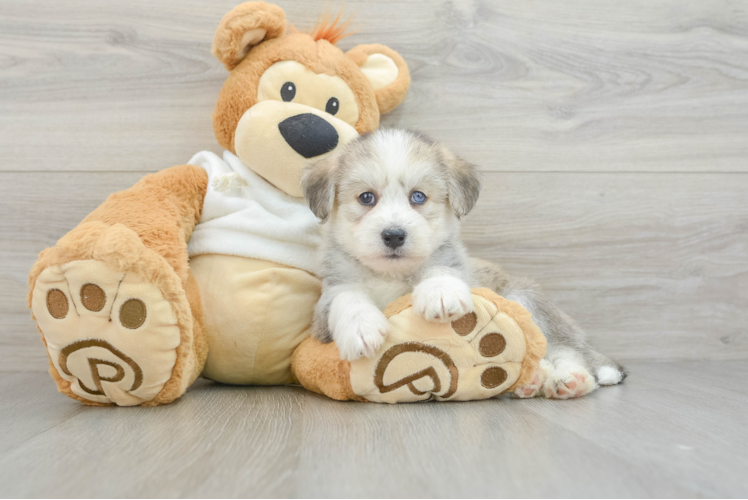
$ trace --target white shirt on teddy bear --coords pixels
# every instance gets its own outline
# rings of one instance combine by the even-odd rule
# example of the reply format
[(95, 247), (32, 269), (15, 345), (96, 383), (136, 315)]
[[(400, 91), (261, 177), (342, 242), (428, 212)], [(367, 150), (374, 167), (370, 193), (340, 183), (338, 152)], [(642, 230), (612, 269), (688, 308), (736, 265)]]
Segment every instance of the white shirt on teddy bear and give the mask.
[(321, 242), (319, 222), (302, 198), (295, 198), (278, 189), (250, 169), (236, 155), (224, 150), (223, 159), (210, 151), (202, 151), (194, 156), (188, 163), (205, 169), (209, 176), (209, 183), (200, 220), (196, 227), (188, 244), (189, 255), (212, 254), (234, 255), (270, 261), (318, 274), (318, 249)]

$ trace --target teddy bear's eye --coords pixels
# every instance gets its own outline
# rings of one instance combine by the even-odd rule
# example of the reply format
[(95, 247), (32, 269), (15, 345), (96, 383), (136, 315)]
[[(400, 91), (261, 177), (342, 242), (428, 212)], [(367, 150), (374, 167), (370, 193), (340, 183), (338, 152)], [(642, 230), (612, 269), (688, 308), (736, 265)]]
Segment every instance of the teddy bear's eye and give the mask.
[(326, 112), (330, 113), (331, 115), (335, 115), (339, 110), (340, 104), (339, 106), (339, 101), (337, 98), (333, 97), (327, 101), (326, 108)]
[(282, 86), (280, 90), (281, 97), (285, 102), (289, 102), (293, 100), (295, 96), (296, 92), (296, 87), (294, 83), (290, 82), (285, 82)]

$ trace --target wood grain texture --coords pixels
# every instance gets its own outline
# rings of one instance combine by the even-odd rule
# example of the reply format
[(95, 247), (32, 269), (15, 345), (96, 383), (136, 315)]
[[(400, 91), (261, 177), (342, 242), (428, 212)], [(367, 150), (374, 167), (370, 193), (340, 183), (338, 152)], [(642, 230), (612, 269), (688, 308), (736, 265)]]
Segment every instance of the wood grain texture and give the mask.
[[(248, 388), (221, 386), (200, 379), (177, 404), (158, 408), (88, 408), (57, 393), (47, 373), (12, 373), (46, 370), (47, 359), (25, 305), (27, 273), (37, 253), (60, 238), (112, 192), (132, 186), (143, 174), (187, 161), (199, 149), (218, 151), (209, 116), (226, 72), (209, 53), (213, 32), (222, 16), (241, 0), (177, 0), (110, 2), (91, 0), (2, 0), (0, 12), (0, 306), (0, 496), (157, 497), (550, 497), (738, 497), (748, 491), (748, 435), (746, 431), (748, 356), (748, 3), (739, 1), (642, 1), (346, 0), (346, 11), (356, 13), (358, 33), (340, 43), (345, 50), (359, 43), (383, 43), (401, 52), (411, 68), (414, 83), (404, 104), (382, 121), (386, 125), (423, 129), (487, 172), (481, 202), (465, 222), (464, 236), (472, 254), (499, 262), (511, 272), (536, 278), (551, 296), (586, 328), (594, 344), (612, 356), (625, 359), (631, 375), (626, 383), (571, 402), (538, 400), (389, 406), (334, 402), (296, 388)], [(297, 27), (308, 28), (328, 3), (323, 0), (277, 0)], [(651, 360), (697, 360), (654, 365)]]
[[(523, 2), (476, 0), (348, 0), (344, 9), (356, 16), (356, 34), (340, 43), (345, 50), (359, 43), (384, 43), (399, 51), (410, 65), (414, 85), (404, 105), (384, 120), (385, 124), (421, 128), (463, 152), (490, 171), (748, 171), (745, 131), (748, 115), (748, 3), (737, 1), (570, 1), (561, 3), (550, 0)], [(218, 20), (240, 0), (191, 0), (108, 2), (93, 0), (4, 0), (0, 5), (0, 151), (4, 152), (0, 169), (7, 171), (152, 171), (183, 161), (199, 149), (216, 149), (209, 116), (226, 73), (209, 51)], [(281, 3), (290, 20), (302, 28), (310, 27), (328, 2), (321, 0), (285, 0)]]
[(472, 497), (742, 497), (748, 485), (744, 472), (748, 464), (748, 434), (743, 421), (748, 408), (748, 392), (732, 384), (748, 375), (747, 363), (746, 362), (631, 363), (631, 377), (621, 386), (603, 389), (575, 401), (521, 400), (494, 400), (466, 403), (387, 405), (336, 402), (296, 388), (248, 388), (223, 386), (200, 380), (177, 404), (156, 408), (89, 408), (56, 393), (42, 373), (8, 374), (0, 379), (0, 425), (13, 432), (0, 437), (0, 495), (10, 497)]
[[(606, 173), (597, 174), (539, 173), (487, 173), (484, 179), (484, 193), (475, 211), (465, 221), (463, 235), (471, 254), (502, 264), (511, 273), (536, 279), (552, 297), (587, 330), (592, 342), (604, 352), (618, 359), (748, 359), (748, 260), (748, 206), (744, 201), (748, 188), (748, 176), (740, 174), (672, 174)], [(142, 173), (0, 173), (0, 196), (16, 199), (0, 223), (0, 231), (7, 236), (0, 244), (0, 314), (6, 325), (0, 338), (0, 366), (7, 370), (45, 370), (47, 360), (25, 304), (28, 271), (39, 251), (53, 244), (110, 193), (133, 185)]]
[(465, 223), (464, 238), (472, 254), (502, 264), (510, 273), (535, 278), (549, 295), (587, 331), (592, 343), (614, 357), (630, 359), (748, 359), (748, 206), (745, 202), (748, 191), (748, 176), (742, 174), (606, 173), (594, 174), (524, 173), (488, 174), (478, 207)]
[[(552, 2), (351, 0), (345, 10), (356, 14), (356, 34), (340, 43), (344, 49), (359, 43), (382, 42), (401, 52), (412, 68), (413, 86), (404, 104), (384, 120), (384, 124), (424, 129), (488, 173), (480, 207), (466, 220), (465, 237), (472, 254), (502, 263), (511, 272), (536, 278), (559, 304), (586, 328), (594, 344), (620, 359), (748, 359), (748, 225), (748, 161), (748, 3), (729, 1)], [(187, 161), (198, 149), (218, 151), (209, 116), (226, 72), (209, 52), (216, 23), (240, 0), (99, 2), (95, 0), (6, 0), (0, 3), (0, 182), (3, 217), (0, 221), (0, 370), (45, 370), (47, 362), (25, 305), (26, 275), (38, 252), (61, 237), (112, 192), (130, 186), (145, 173)], [(312, 25), (325, 1), (283, 0), (288, 17), (302, 29)]]

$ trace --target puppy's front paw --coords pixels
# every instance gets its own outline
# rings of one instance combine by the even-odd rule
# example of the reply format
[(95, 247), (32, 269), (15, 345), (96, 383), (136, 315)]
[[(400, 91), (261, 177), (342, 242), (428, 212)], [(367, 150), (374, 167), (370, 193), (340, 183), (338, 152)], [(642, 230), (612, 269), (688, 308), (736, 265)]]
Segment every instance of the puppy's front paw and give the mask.
[(340, 353), (341, 359), (352, 361), (361, 357), (371, 357), (376, 353), (384, 342), (389, 331), (390, 325), (384, 314), (372, 305), (362, 305), (360, 306), (352, 306), (342, 312), (335, 323), (333, 331), (333, 337)]
[(413, 305), (417, 313), (429, 321), (450, 322), (474, 310), (470, 287), (463, 281), (455, 277), (445, 276), (425, 280), (415, 287), (413, 294)]

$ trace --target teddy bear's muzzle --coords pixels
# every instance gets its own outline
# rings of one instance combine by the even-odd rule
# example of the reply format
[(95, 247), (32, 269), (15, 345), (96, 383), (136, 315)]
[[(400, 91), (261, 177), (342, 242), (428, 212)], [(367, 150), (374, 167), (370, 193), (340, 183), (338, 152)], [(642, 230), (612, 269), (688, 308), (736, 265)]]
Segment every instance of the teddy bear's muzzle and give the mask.
[(357, 137), (358, 133), (353, 126), (326, 112), (307, 105), (270, 99), (258, 102), (243, 114), (235, 130), (234, 145), (236, 154), (250, 169), (281, 190), (294, 197), (302, 197), (300, 183), (301, 171), (312, 161), (316, 161)]

